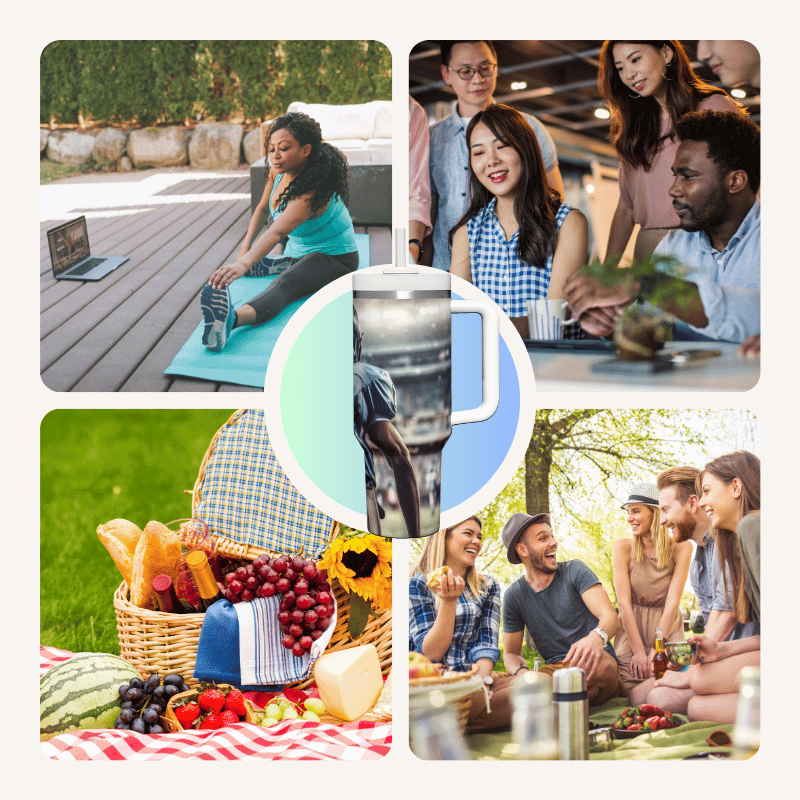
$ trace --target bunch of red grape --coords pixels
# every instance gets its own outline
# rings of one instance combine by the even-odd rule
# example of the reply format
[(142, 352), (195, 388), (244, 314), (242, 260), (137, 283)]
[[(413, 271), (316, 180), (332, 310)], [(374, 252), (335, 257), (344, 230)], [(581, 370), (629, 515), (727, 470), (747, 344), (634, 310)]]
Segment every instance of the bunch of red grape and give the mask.
[(328, 627), (334, 615), (335, 610), (333, 594), (325, 570), (318, 570), (314, 561), (298, 555), (294, 557), (283, 555), (273, 558), (261, 554), (253, 563), (226, 574), (223, 595), (232, 603), (250, 601), (259, 596), (270, 597), (280, 593), (282, 597), (277, 617), (283, 637), (282, 644), (298, 658), (305, 654)]

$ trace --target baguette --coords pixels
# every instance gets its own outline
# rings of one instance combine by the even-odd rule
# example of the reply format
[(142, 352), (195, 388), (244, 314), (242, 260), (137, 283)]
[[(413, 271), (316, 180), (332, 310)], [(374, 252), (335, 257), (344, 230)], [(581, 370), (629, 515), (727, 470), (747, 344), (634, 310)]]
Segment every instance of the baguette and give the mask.
[(137, 543), (134, 557), (132, 575), (130, 586), (132, 603), (141, 608), (157, 609), (152, 588), (152, 581), (158, 574), (167, 574), (175, 583), (181, 559), (181, 546), (179, 536), (158, 521), (149, 521)]
[(126, 583), (130, 586), (132, 577), (133, 565), (135, 550), (142, 533), (141, 529), (133, 523), (123, 519), (115, 519), (97, 527), (96, 531), (100, 540), (106, 548), (120, 571)]

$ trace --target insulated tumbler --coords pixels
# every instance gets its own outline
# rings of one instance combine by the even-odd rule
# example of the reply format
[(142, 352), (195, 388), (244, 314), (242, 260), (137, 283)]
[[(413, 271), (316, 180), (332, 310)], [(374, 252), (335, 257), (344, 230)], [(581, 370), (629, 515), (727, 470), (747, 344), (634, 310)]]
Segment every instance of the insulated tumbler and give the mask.
[[(400, 538), (430, 535), (439, 529), (442, 450), (455, 424), (486, 420), (495, 412), (499, 399), (499, 320), (491, 302), (483, 300), (452, 300), (450, 274), (443, 271), (413, 266), (386, 267), (380, 272), (358, 272), (353, 274), (354, 416), (354, 432), (364, 452), (368, 528), (371, 533)], [(451, 313), (477, 312), (482, 316), (482, 403), (477, 409), (451, 412)]]

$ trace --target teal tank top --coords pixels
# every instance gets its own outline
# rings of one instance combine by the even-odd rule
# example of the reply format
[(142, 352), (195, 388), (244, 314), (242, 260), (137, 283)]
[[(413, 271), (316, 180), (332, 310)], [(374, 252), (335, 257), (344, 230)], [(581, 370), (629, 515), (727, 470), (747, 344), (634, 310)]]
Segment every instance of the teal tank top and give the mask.
[[(353, 225), (347, 208), (337, 193), (331, 199), (327, 209), (319, 216), (303, 222), (288, 235), (288, 241), (284, 251), (284, 256), (298, 258), (313, 253), (320, 253), (338, 255), (357, 251), (357, 247)], [(282, 173), (277, 179), (271, 192), (269, 205), (273, 218), (277, 219), (282, 212), (273, 210), (273, 197), (283, 177)]]

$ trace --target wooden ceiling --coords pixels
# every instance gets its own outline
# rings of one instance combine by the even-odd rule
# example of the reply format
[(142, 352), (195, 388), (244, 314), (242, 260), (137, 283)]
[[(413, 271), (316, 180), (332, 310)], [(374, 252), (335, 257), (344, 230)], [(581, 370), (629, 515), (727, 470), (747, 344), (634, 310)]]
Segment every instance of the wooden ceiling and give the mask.
[[(595, 110), (604, 106), (597, 87), (598, 58), (602, 40), (524, 40), (516, 41), (494, 40), (499, 65), (495, 99), (537, 117), (549, 127), (605, 143), (608, 135), (608, 120), (595, 117)], [(422, 41), (412, 49), (409, 62), (410, 93), (423, 107), (439, 101), (452, 101), (455, 96), (441, 78), (439, 45), (434, 41)], [(701, 62), (695, 61), (697, 40), (682, 40), (698, 74), (710, 83), (720, 85), (711, 71)], [(746, 105), (753, 119), (758, 123), (760, 114), (760, 95), (757, 89), (744, 87), (748, 97), (738, 100)], [(511, 83), (523, 81), (528, 85), (524, 90), (512, 90)]]

